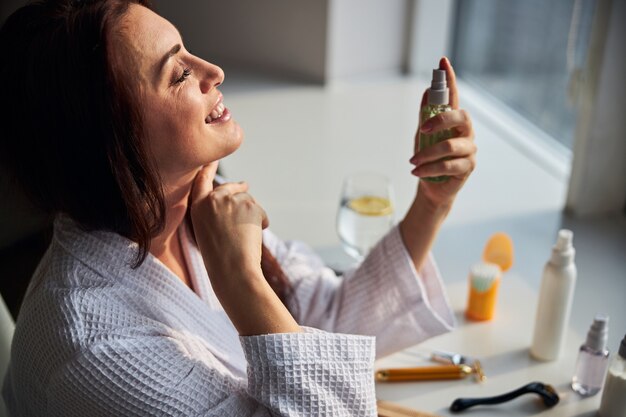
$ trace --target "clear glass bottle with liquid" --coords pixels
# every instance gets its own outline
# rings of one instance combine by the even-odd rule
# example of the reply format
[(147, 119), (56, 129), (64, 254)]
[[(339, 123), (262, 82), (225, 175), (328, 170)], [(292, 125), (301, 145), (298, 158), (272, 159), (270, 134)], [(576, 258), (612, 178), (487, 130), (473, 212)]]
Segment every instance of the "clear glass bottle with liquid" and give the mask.
[(606, 347), (608, 334), (608, 316), (600, 314), (595, 317), (587, 335), (586, 342), (580, 347), (575, 372), (572, 381), (571, 386), (573, 390), (582, 396), (591, 396), (596, 394), (601, 390), (604, 380), (608, 364), (609, 355), (609, 351)]
[[(437, 115), (437, 114), (451, 110), (449, 103), (449, 90), (447, 86), (446, 75), (446, 70), (433, 69), (433, 73), (432, 77), (431, 86), (428, 90), (428, 100), (426, 105), (422, 108), (420, 116), (421, 126), (427, 120)], [(452, 137), (453, 133), (449, 128), (431, 133), (419, 132), (419, 150), (436, 144)], [(432, 182), (442, 182), (447, 180), (449, 176), (439, 176), (435, 177), (427, 177), (421, 179)]]

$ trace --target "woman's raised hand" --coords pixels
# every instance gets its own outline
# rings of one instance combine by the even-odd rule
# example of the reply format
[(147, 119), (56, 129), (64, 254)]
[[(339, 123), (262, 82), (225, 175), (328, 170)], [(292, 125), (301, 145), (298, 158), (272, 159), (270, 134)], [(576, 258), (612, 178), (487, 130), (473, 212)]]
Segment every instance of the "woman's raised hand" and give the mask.
[[(475, 155), (477, 150), (474, 140), (474, 133), (471, 119), (467, 111), (459, 109), (459, 97), (454, 70), (447, 58), (441, 58), (439, 68), (446, 70), (450, 104), (452, 111), (440, 113), (419, 126), (415, 137), (414, 156), (409, 160), (415, 167), (412, 171), (413, 176), (422, 177), (449, 176), (447, 181), (438, 183), (424, 181), (420, 182), (417, 198), (422, 198), (435, 207), (451, 206), (457, 194), (475, 167), (476, 163)], [(430, 133), (446, 129), (450, 129), (455, 132), (454, 137), (419, 151), (418, 152), (419, 132)], [(421, 107), (425, 106), (427, 99), (427, 92), (425, 92), (422, 99)]]
[(249, 187), (244, 183), (227, 183), (214, 188), (213, 183), (218, 163), (214, 162), (202, 168), (197, 174), (190, 194), (190, 210), (194, 233), (215, 293), (228, 316), (241, 336), (276, 333), (301, 332), (300, 327), (264, 278), (261, 268), (262, 240), (262, 229), (268, 226), (268, 219), (264, 210), (247, 191)]
[(198, 246), (202, 254), (214, 288), (218, 283), (214, 280), (232, 279), (240, 274), (261, 274), (262, 229), (268, 227), (268, 219), (264, 210), (247, 191), (249, 186), (245, 183), (225, 183), (214, 188), (213, 184), (218, 164), (216, 160), (201, 169), (196, 175), (190, 197), (192, 223)]

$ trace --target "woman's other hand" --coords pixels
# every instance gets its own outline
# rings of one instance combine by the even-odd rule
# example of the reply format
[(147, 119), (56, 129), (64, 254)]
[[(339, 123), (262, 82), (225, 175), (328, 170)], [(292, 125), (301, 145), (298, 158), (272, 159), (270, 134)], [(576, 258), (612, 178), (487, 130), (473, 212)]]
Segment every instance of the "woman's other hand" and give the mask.
[(214, 162), (200, 169), (196, 176), (190, 196), (190, 211), (194, 233), (215, 293), (224, 309), (238, 331), (242, 336), (275, 333), (300, 332), (300, 328), (263, 276), (261, 265), (262, 241), (262, 229), (268, 226), (268, 219), (264, 210), (247, 191), (249, 187), (244, 183), (227, 183), (214, 188), (213, 183), (218, 163)]
[[(412, 171), (413, 176), (422, 177), (449, 176), (448, 180), (443, 182), (436, 182), (420, 181), (416, 199), (422, 200), (433, 208), (448, 209), (450, 208), (458, 192), (462, 187), (475, 167), (476, 163), (475, 155), (477, 150), (474, 140), (474, 133), (471, 119), (467, 111), (459, 108), (459, 97), (454, 70), (447, 58), (441, 58), (438, 69), (446, 70), (449, 92), (450, 104), (452, 111), (441, 113), (419, 125), (415, 138), (415, 153), (410, 161), (415, 167)], [(419, 132), (430, 133), (450, 128), (454, 133), (453, 137), (418, 152)], [(422, 99), (421, 108), (426, 104), (427, 92), (425, 92)]]

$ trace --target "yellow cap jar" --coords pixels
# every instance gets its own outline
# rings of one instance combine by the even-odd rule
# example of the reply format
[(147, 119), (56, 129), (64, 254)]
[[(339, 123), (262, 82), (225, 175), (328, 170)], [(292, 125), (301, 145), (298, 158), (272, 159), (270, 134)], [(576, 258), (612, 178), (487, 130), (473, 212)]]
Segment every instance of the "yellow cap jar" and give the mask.
[(468, 303), (465, 316), (469, 319), (480, 321), (490, 320), (494, 317), (498, 290), (502, 274), (508, 270), (513, 264), (513, 244), (511, 239), (507, 234), (499, 232), (491, 236), (484, 249), (483, 254), (483, 261), (473, 266), (470, 270)]

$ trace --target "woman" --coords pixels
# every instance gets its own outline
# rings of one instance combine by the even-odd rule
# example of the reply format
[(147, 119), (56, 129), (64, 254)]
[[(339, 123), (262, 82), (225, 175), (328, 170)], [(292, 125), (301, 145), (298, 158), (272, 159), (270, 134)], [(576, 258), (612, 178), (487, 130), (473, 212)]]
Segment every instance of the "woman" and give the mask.
[(33, 277), (18, 317), (3, 394), (12, 416), (293, 415), (376, 415), (373, 376), (374, 355), (386, 355), (451, 329), (454, 321), (429, 249), (458, 192), (473, 169), (475, 151), (469, 115), (459, 109), (454, 73), (446, 58), (440, 66), (448, 71), (453, 111), (429, 121), (429, 130), (454, 128), (458, 137), (414, 154), (415, 176), (449, 175), (451, 180), (441, 184), (422, 183), (406, 218), (378, 243), (359, 268), (339, 278), (304, 244), (283, 242), (267, 230), (267, 216), (242, 183), (213, 184), (218, 161), (238, 148), (244, 135), (223, 103), (218, 87), (225, 77), (221, 69), (187, 52), (175, 27), (149, 9), (143, 1), (113, 0), (91, 1), (56, 0), (25, 6), (10, 17), (0, 30), (1, 64), (2, 163), (38, 205), (56, 215), (53, 240)]

